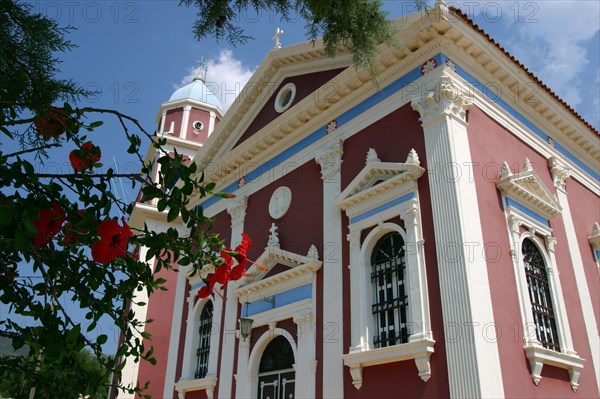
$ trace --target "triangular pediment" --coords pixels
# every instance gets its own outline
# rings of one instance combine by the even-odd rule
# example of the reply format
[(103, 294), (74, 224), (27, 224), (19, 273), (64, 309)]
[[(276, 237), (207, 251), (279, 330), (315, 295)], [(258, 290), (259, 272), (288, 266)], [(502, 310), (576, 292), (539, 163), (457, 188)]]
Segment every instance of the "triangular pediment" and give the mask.
[(506, 162), (502, 166), (500, 178), (496, 185), (503, 195), (518, 202), (547, 219), (549, 219), (561, 213), (562, 209), (555, 197), (531, 166), (530, 162), (526, 159), (524, 170), (514, 175)]
[(425, 169), (420, 166), (418, 155), (412, 149), (405, 163), (381, 162), (377, 157), (376, 153), (371, 148), (367, 157), (367, 161), (365, 166), (337, 198), (337, 204), (344, 210), (349, 207), (385, 192), (389, 192), (391, 188), (398, 186), (410, 181), (416, 180), (424, 174)]
[[(235, 292), (238, 297), (246, 295), (252, 292), (258, 292), (270, 287), (276, 286), (304, 274), (311, 272), (315, 272), (322, 267), (322, 261), (318, 261), (318, 256), (315, 245), (312, 245), (307, 255), (301, 255), (281, 249), (277, 244), (266, 248), (251, 267), (246, 272), (246, 276), (239, 280)], [(280, 269), (282, 265), (288, 267), (288, 269), (275, 274), (269, 274), (277, 265)]]

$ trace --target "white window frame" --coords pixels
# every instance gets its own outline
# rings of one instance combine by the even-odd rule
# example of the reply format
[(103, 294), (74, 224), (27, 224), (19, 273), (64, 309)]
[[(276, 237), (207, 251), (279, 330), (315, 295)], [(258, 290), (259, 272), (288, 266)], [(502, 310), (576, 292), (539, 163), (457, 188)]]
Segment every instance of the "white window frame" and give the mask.
[[(546, 364), (568, 370), (572, 389), (577, 390), (579, 376), (584, 362), (577, 354), (573, 348), (573, 343), (566, 313), (566, 308), (556, 264), (554, 248), (557, 240), (551, 235), (553, 229), (510, 205), (505, 207), (505, 212), (511, 250), (510, 250), (517, 286), (517, 294), (519, 302), (523, 332), (524, 351), (529, 362), (533, 381), (536, 385), (540, 384), (542, 368)], [(530, 239), (538, 248), (545, 263), (560, 348), (560, 352), (544, 348), (537, 338), (535, 321), (533, 316), (522, 253), (522, 247), (524, 239)]]
[[(420, 379), (427, 382), (431, 375), (430, 358), (435, 342), (432, 336), (421, 222), (417, 180), (425, 171), (419, 165), (418, 155), (412, 149), (405, 163), (381, 162), (374, 150), (369, 149), (366, 166), (338, 197), (338, 206), (345, 210), (349, 220), (350, 261), (351, 307), (351, 346), (348, 353), (342, 356), (344, 363), (349, 369), (355, 388), (360, 389), (363, 383), (362, 372), (363, 367), (414, 359)], [(372, 342), (375, 321), (371, 311), (372, 300), (371, 263), (371, 254), (379, 238), (392, 231), (398, 232), (404, 240), (406, 257), (404, 281), (408, 303), (407, 310), (408, 342), (375, 349)], [(384, 222), (399, 216), (404, 221), (404, 228), (395, 223)], [(375, 226), (361, 243), (360, 237), (362, 231)]]
[[(269, 241), (269, 245), (256, 261), (246, 272), (246, 276), (235, 283), (233, 293), (238, 299), (238, 305), (244, 306), (307, 284), (311, 285), (311, 297), (247, 316), (253, 319), (253, 328), (263, 325), (269, 325), (269, 330), (260, 337), (250, 352), (249, 344), (250, 338), (242, 339), (238, 331), (238, 363), (236, 376), (236, 398), (255, 398), (258, 391), (258, 370), (263, 351), (274, 336), (282, 335), (287, 338), (294, 351), (295, 390), (294, 397), (300, 398), (313, 397), (316, 391), (316, 330), (315, 325), (317, 286), (317, 273), (324, 263), (319, 261), (316, 247), (312, 244), (306, 256), (282, 250), (273, 227)], [(287, 331), (276, 327), (277, 323), (291, 318), (297, 326), (297, 335), (295, 340)], [(282, 264), (290, 268), (269, 277), (265, 277), (276, 264)], [(264, 266), (267, 270), (261, 270), (256, 264)]]
[[(218, 357), (220, 346), (219, 334), (220, 330), (219, 325), (223, 308), (223, 300), (218, 294), (208, 298), (199, 299), (197, 295), (200, 288), (204, 285), (199, 275), (187, 276), (192, 288), (189, 293), (188, 302), (188, 315), (186, 329), (182, 374), (180, 380), (174, 385), (181, 399), (185, 398), (185, 393), (190, 391), (205, 390), (208, 399), (212, 399), (217, 382), (218, 368), (217, 370)], [(194, 376), (197, 360), (196, 353), (199, 343), (198, 331), (200, 323), (200, 316), (204, 307), (211, 300), (213, 304), (212, 329), (211, 331), (210, 348), (207, 373), (205, 377), (197, 380)], [(208, 274), (213, 268), (208, 267), (203, 270), (202, 275)]]
[[(503, 163), (496, 186), (501, 193), (506, 220), (510, 246), (510, 250), (515, 276), (523, 330), (524, 351), (529, 363), (533, 381), (536, 385), (540, 384), (542, 368), (546, 364), (568, 370), (572, 389), (577, 390), (579, 376), (584, 362), (577, 354), (574, 349), (566, 312), (566, 308), (556, 264), (554, 247), (557, 241), (552, 235), (549, 220), (563, 212), (560, 204), (535, 171), (529, 159), (525, 159), (522, 170), (514, 175), (507, 162)], [(530, 238), (538, 247), (544, 259), (555, 317), (560, 348), (560, 352), (544, 348), (537, 338), (531, 303), (529, 295), (522, 254), (522, 245), (525, 238)]]

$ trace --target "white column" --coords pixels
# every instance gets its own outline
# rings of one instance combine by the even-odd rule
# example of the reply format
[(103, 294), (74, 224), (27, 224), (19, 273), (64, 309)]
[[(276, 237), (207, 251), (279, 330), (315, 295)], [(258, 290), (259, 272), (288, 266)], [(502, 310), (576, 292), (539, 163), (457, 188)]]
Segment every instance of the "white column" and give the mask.
[(195, 311), (195, 299), (193, 295), (190, 295), (187, 300), (188, 304), (188, 315), (186, 323), (186, 336), (185, 334), (186, 343), (185, 348), (189, 349), (184, 351), (181, 380), (189, 380), (193, 379), (192, 360), (195, 353), (193, 353), (192, 338), (195, 333), (195, 328), (196, 326), (194, 322)]
[(249, 358), (249, 350), (250, 336), (245, 340), (239, 336), (237, 370), (235, 377), (236, 379), (236, 399), (245, 399), (252, 398), (254, 394), (250, 391), (252, 385), (248, 374), (249, 372), (248, 366)]
[(340, 168), (343, 151), (343, 141), (339, 138), (332, 146), (319, 153), (315, 154), (315, 160), (321, 167), (321, 174), (323, 182), (323, 236), (324, 240), (323, 271), (323, 327), (326, 331), (330, 325), (339, 333), (331, 341), (323, 344), (323, 387), (322, 398), (343, 398), (343, 362), (341, 357), (343, 353), (343, 342), (342, 338), (343, 324), (343, 297), (342, 274), (344, 273), (341, 256), (342, 238), (342, 216), (341, 211), (335, 204), (336, 197), (340, 194), (341, 180)]
[[(565, 228), (567, 245), (569, 250), (574, 272), (578, 295), (580, 300), (586, 332), (590, 346), (593, 368), (599, 395), (600, 393), (600, 338), (596, 322), (594, 317), (587, 317), (593, 315), (594, 311), (591, 299), (589, 286), (586, 277), (583, 263), (572, 217), (566, 189), (566, 181), (570, 176), (568, 168), (562, 164), (553, 156), (549, 161), (549, 165), (553, 178), (557, 193), (557, 199), (559, 204), (563, 209), (561, 214)], [(569, 340), (567, 349), (573, 350), (572, 340), (569, 331), (567, 331)], [(564, 320), (568, 320), (565, 316)]]
[(189, 117), (190, 111), (192, 107), (188, 105), (189, 106), (184, 106), (183, 111), (183, 113), (181, 125), (179, 136), (181, 139), (185, 139), (189, 122)]
[(160, 134), (162, 134), (164, 133), (165, 121), (167, 112), (165, 109), (162, 113), (160, 125)]
[(316, 389), (316, 353), (314, 320), (312, 312), (309, 310), (302, 314), (294, 317), (293, 320), (297, 325), (297, 357), (295, 360), (295, 396), (298, 398), (313, 398), (317, 396)]
[[(223, 336), (221, 344), (221, 365), (219, 375), (220, 382), (218, 393), (218, 398), (230, 399), (232, 390), (233, 382), (234, 357), (235, 351), (238, 302), (237, 298), (233, 293), (233, 287), (231, 283), (227, 288), (227, 295), (225, 307), (225, 315), (223, 329)], [(226, 209), (231, 217), (231, 245), (232, 247), (240, 241), (243, 230), (247, 204), (247, 197), (241, 197), (232, 202), (232, 205)]]
[[(482, 398), (495, 398), (504, 396), (501, 370), (497, 343), (486, 340), (481, 328), (494, 322), (493, 311), (486, 261), (481, 257), (473, 258), (472, 253), (473, 246), (484, 249), (475, 183), (464, 176), (472, 176), (471, 157), (467, 131), (466, 112), (471, 105), (457, 76), (441, 68), (438, 80), (424, 97), (413, 101), (411, 106), (420, 113), (424, 133), (436, 245), (443, 319), (446, 333), (446, 346), (450, 393), (451, 398), (477, 397)], [(462, 172), (460, 177), (453, 174), (457, 167)]]
[(210, 116), (208, 129), (207, 136), (209, 136), (213, 131), (215, 127), (216, 117), (216, 115), (214, 111), (210, 111)]

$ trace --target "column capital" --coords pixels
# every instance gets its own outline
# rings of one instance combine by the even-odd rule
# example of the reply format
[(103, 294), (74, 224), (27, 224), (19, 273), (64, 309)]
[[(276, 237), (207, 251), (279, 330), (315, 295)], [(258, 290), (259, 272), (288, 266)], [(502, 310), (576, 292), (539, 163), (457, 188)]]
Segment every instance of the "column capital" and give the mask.
[(337, 139), (330, 147), (322, 151), (315, 153), (315, 161), (321, 166), (321, 176), (324, 181), (328, 180), (340, 173), (343, 151), (343, 139)]
[(299, 337), (306, 333), (311, 327), (313, 325), (314, 319), (312, 312), (309, 309), (299, 314), (293, 316), (293, 321), (297, 326), (298, 331), (297, 334)]
[(566, 185), (566, 181), (570, 176), (570, 168), (569, 168), (555, 157), (548, 158), (548, 166), (551, 172), (553, 180), (554, 186), (558, 189), (565, 191)]
[(227, 207), (227, 211), (231, 217), (231, 227), (233, 228), (238, 225), (244, 222), (245, 214), (246, 216), (247, 200), (247, 196), (242, 196), (235, 199), (230, 206)]
[(466, 112), (472, 105), (472, 101), (469, 99), (462, 86), (451, 77), (443, 74), (436, 83), (433, 88), (420, 98), (415, 99), (410, 103), (413, 109), (419, 112), (422, 125), (427, 124), (436, 119), (442, 116), (453, 117), (466, 124)]
[(347, 234), (347, 240), (349, 241), (351, 249), (359, 249), (360, 247), (360, 242), (361, 232), (362, 231), (358, 230)]
[(417, 223), (418, 217), (418, 205), (414, 205), (408, 209), (405, 210), (400, 213), (400, 218), (404, 221), (405, 225), (405, 227), (413, 226), (417, 226), (419, 224)]

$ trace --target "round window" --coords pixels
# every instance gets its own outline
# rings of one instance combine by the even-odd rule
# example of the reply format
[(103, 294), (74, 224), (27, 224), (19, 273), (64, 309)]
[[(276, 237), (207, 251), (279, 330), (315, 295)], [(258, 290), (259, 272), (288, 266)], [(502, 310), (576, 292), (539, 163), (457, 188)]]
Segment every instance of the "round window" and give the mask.
[(288, 83), (281, 88), (278, 93), (275, 100), (275, 108), (276, 112), (281, 113), (288, 109), (292, 104), (294, 100), (296, 93), (296, 86), (292, 83)]

